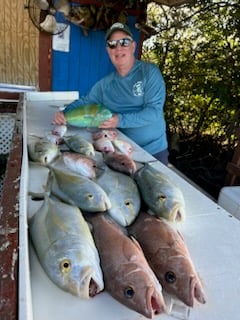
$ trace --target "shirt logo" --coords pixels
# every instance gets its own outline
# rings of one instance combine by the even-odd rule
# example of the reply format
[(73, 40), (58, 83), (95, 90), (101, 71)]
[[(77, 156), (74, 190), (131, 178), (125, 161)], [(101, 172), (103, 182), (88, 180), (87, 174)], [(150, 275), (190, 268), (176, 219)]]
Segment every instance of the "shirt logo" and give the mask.
[(143, 96), (144, 92), (143, 87), (143, 82), (141, 81), (136, 82), (133, 86), (133, 95), (136, 96)]

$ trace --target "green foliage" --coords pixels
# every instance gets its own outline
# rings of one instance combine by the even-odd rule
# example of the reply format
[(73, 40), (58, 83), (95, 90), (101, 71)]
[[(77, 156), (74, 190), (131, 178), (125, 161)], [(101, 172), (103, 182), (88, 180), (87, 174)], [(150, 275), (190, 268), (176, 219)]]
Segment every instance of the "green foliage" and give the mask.
[(240, 5), (238, 0), (226, 1), (209, 0), (211, 1), (195, 1), (177, 8), (171, 8), (150, 3), (148, 7), (148, 23), (158, 31), (157, 35), (145, 40), (143, 48), (143, 59), (155, 62), (163, 73), (167, 87), (167, 98), (165, 106), (165, 112), (169, 133), (179, 133), (183, 138), (193, 136), (197, 138), (204, 135), (211, 135), (222, 143), (228, 143), (230, 147), (235, 143), (234, 128), (239, 125), (240, 115), (239, 109), (240, 91), (240, 75), (239, 71), (240, 63)]

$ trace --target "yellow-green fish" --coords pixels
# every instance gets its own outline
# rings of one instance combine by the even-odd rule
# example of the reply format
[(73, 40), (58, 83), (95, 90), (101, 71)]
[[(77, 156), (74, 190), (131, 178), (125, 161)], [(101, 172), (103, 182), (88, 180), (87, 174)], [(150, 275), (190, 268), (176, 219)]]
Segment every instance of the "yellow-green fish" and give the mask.
[(68, 109), (63, 111), (67, 124), (70, 125), (78, 127), (97, 127), (104, 121), (112, 117), (112, 115), (111, 111), (104, 106), (100, 104), (92, 104), (77, 106), (74, 104), (77, 102), (73, 102), (73, 108)]

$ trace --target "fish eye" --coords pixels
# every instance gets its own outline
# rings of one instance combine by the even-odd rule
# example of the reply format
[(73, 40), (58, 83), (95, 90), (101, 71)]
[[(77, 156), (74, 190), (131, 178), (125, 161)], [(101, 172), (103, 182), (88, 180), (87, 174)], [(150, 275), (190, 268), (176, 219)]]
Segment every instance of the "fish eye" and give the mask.
[(122, 162), (121, 165), (124, 166), (125, 166), (125, 162)]
[(171, 284), (175, 282), (176, 280), (176, 276), (174, 272), (170, 271), (168, 271), (167, 273), (166, 271), (165, 278), (166, 282)]
[(162, 195), (159, 196), (159, 200), (164, 201), (166, 200), (166, 196), (162, 194)]
[(124, 296), (129, 299), (133, 298), (133, 297), (135, 293), (132, 287), (128, 287), (124, 289)]
[(66, 259), (64, 259), (64, 260), (60, 262), (60, 268), (61, 272), (65, 273), (69, 272), (71, 268), (71, 264), (70, 260)]
[(88, 199), (92, 199), (93, 198), (93, 194), (88, 194), (87, 197)]
[(132, 205), (131, 204), (131, 202), (129, 201), (125, 201), (125, 205), (128, 206)]

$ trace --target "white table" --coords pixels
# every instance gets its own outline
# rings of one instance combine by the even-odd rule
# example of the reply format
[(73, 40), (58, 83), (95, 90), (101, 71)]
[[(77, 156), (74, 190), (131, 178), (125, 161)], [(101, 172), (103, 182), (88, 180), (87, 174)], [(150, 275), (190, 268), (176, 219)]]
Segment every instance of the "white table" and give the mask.
[[(159, 162), (155, 165), (179, 185), (183, 192), (186, 204), (186, 221), (178, 226), (184, 237), (195, 266), (202, 279), (207, 301), (204, 306), (196, 302), (194, 308), (190, 309), (183, 307), (179, 313), (178, 319), (205, 320), (236, 320), (240, 319), (238, 312), (239, 307), (240, 285), (240, 221), (233, 217), (218, 205), (195, 188), (172, 170)], [(29, 170), (26, 153), (23, 159), (21, 210), (22, 221), (20, 225), (21, 240), (20, 271), (22, 278), (20, 282), (20, 319), (49, 320), (73, 320), (77, 319), (106, 320), (141, 320), (146, 318), (123, 306), (116, 301), (105, 292), (87, 301), (78, 298), (61, 290), (50, 281), (42, 269), (33, 250), (27, 241), (27, 210), (30, 217), (36, 210), (26, 196), (28, 188), (37, 190), (41, 189), (41, 182), (45, 179), (44, 174), (39, 174), (33, 170)], [(26, 93), (25, 133), (42, 136), (47, 132), (51, 131), (51, 120), (57, 109), (53, 106), (61, 106), (77, 98), (77, 93), (51, 92), (47, 93)], [(133, 159), (138, 160), (149, 160), (153, 158), (134, 143)], [(168, 320), (178, 318), (166, 314), (153, 317), (157, 320)], [(88, 138), (91, 133), (83, 130)], [(70, 133), (80, 129), (72, 128)], [(165, 295), (168, 303), (170, 297)], [(190, 311), (189, 316), (183, 316)]]

